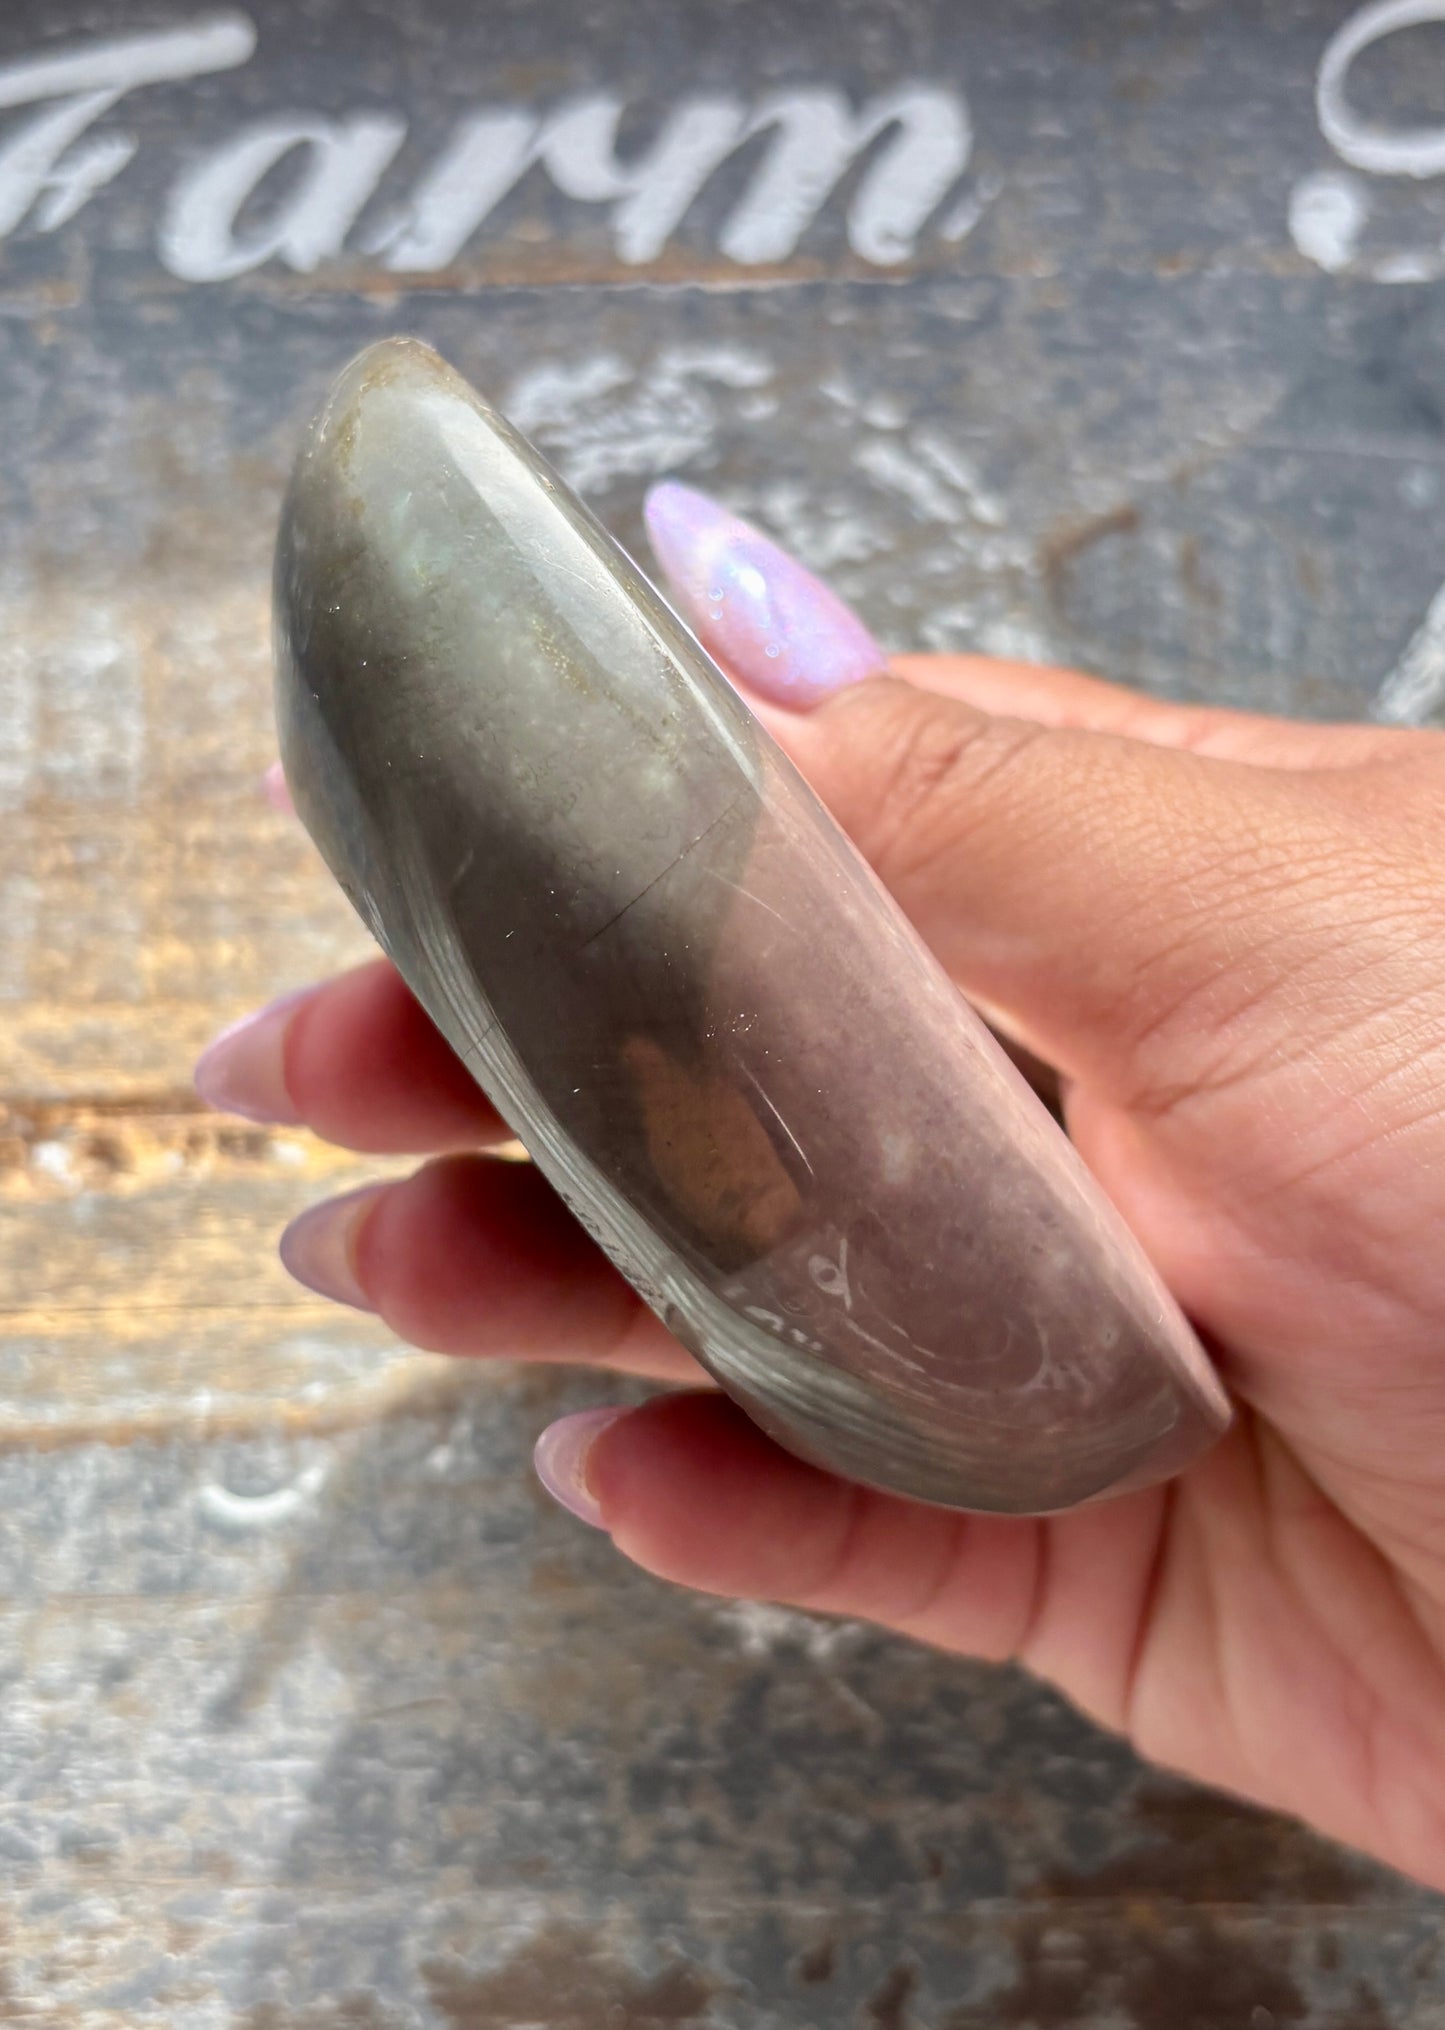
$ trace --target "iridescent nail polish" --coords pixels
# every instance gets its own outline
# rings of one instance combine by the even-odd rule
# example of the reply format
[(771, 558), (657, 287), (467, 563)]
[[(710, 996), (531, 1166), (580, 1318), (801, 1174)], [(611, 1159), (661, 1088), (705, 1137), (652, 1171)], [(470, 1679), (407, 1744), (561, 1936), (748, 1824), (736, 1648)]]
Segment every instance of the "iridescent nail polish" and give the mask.
[[(1197, 1455), (1229, 1420), (1224, 1394), (1184, 1320), (1073, 1150), (744, 701), (593, 518), (507, 423), (424, 346), (400, 341), (367, 351), (340, 378), (302, 449), (284, 509), (276, 566), (277, 703), (283, 761), (299, 814), (363, 917), (548, 1177), (664, 1321), (773, 1437), (821, 1467), (926, 1501), (977, 1509), (1045, 1512), (1166, 1477)], [(782, 614), (778, 661), (805, 654)]]
[(353, 1254), (359, 1229), (381, 1196), (392, 1188), (388, 1182), (365, 1185), (307, 1208), (291, 1221), (280, 1238), (278, 1250), (284, 1269), (306, 1288), (330, 1300), (364, 1312), (375, 1309), (360, 1285)]
[(627, 1413), (625, 1409), (603, 1407), (576, 1412), (559, 1419), (547, 1427), (538, 1439), (534, 1452), (534, 1469), (549, 1495), (572, 1514), (595, 1529), (605, 1527), (599, 1504), (587, 1481), (587, 1461), (593, 1444), (603, 1431)]
[(707, 650), (768, 700), (803, 709), (842, 688), (885, 670), (887, 657), (857, 616), (825, 585), (753, 527), (702, 494), (672, 481), (652, 488), (645, 507), (649, 535), (656, 556), (686, 618)]
[(194, 1069), (194, 1083), (197, 1094), (209, 1107), (254, 1121), (276, 1125), (297, 1125), (300, 1118), (285, 1085), (284, 1048), (286, 1033), (296, 1009), (314, 989), (308, 986), (285, 994), (227, 1027), (207, 1045)]
[(268, 766), (261, 779), (261, 792), (273, 809), (286, 816), (295, 816), (294, 806), (281, 764), (277, 761)]

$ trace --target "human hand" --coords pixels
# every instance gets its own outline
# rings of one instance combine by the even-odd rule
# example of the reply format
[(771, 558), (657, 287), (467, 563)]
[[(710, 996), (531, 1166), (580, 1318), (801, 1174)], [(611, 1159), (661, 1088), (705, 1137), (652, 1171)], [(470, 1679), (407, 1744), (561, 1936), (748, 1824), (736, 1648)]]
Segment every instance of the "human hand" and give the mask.
[(683, 1385), (636, 1410), (583, 1412), (543, 1434), (538, 1465), (550, 1488), (647, 1570), (699, 1589), (868, 1619), (959, 1654), (1018, 1659), (1152, 1759), (1280, 1809), (1445, 1887), (1445, 737), (1361, 727), (1320, 727), (1158, 703), (1075, 674), (965, 657), (883, 658), (859, 623), (775, 548), (695, 495), (668, 486), (653, 496), (653, 539), (686, 615), (877, 869), (959, 984), (1001, 1027), (1060, 1071), (1069, 1133), (1215, 1351), (1242, 1415), (1217, 1450), (1169, 1485), (1045, 1520), (954, 1515), (842, 1483), (783, 1454), (716, 1392), (529, 1168), (480, 1153), (509, 1134), (389, 967), (379, 962), (278, 1004), (211, 1048), (197, 1076), (203, 1096), (255, 1118), (298, 1122), (358, 1151), (430, 1153), (422, 1171), (303, 1213), (281, 1244), (291, 1270), (322, 1293), (377, 1311), (403, 1338), (442, 1352), (592, 1364)]

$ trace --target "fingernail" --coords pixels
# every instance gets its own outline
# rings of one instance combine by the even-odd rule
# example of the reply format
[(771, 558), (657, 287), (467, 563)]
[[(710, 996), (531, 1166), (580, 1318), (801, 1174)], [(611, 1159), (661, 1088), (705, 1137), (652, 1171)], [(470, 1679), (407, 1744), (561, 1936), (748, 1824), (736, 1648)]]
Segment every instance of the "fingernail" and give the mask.
[(286, 815), (296, 816), (296, 809), (284, 773), (282, 763), (277, 759), (264, 772), (261, 779), (262, 794), (274, 809)]
[(628, 1413), (623, 1408), (602, 1407), (571, 1414), (551, 1424), (538, 1439), (534, 1452), (534, 1468), (544, 1489), (563, 1507), (591, 1527), (605, 1529), (600, 1507), (587, 1482), (586, 1471), (589, 1452), (602, 1431)]
[(268, 1124), (297, 1125), (301, 1119), (286, 1090), (283, 1058), (285, 1033), (296, 1007), (313, 989), (308, 986), (284, 995), (223, 1030), (204, 1050), (192, 1075), (197, 1096), (214, 1109)]
[(855, 614), (827, 587), (761, 533), (701, 493), (672, 481), (652, 488), (644, 508), (652, 548), (687, 621), (711, 655), (729, 671), (773, 703), (805, 710), (840, 689), (886, 670), (887, 656)]
[(379, 1196), (391, 1187), (384, 1182), (365, 1186), (324, 1201), (298, 1215), (283, 1232), (278, 1247), (283, 1266), (296, 1281), (321, 1296), (367, 1313), (376, 1309), (363, 1292), (355, 1267), (355, 1241), (361, 1225)]

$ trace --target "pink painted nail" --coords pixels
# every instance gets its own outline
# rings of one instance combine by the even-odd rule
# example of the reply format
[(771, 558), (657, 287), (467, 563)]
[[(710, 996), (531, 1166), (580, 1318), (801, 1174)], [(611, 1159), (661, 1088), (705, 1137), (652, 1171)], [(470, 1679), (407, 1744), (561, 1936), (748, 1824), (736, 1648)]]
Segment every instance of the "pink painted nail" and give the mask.
[(267, 1124), (296, 1125), (301, 1119), (286, 1090), (283, 1059), (285, 1034), (295, 1008), (313, 989), (309, 986), (286, 994), (223, 1030), (204, 1051), (194, 1070), (194, 1086), (201, 1100), (215, 1109)]
[(355, 1241), (362, 1223), (380, 1196), (392, 1187), (386, 1182), (364, 1186), (324, 1201), (299, 1214), (283, 1232), (278, 1248), (282, 1264), (294, 1279), (317, 1294), (364, 1312), (376, 1310), (362, 1289), (355, 1266)]
[(278, 759), (265, 770), (261, 779), (262, 794), (274, 809), (286, 815), (295, 817), (296, 809), (284, 773), (282, 764)]
[(539, 1436), (534, 1453), (534, 1468), (543, 1487), (561, 1506), (594, 1528), (606, 1528), (599, 1505), (587, 1482), (586, 1471), (589, 1453), (600, 1433), (628, 1413), (623, 1408), (601, 1407), (572, 1414), (555, 1421)]
[(646, 519), (653, 550), (685, 617), (704, 646), (725, 669), (773, 703), (805, 710), (840, 689), (886, 670), (887, 656), (855, 614), (827, 587), (761, 533), (701, 493), (672, 481), (652, 488), (646, 501)]

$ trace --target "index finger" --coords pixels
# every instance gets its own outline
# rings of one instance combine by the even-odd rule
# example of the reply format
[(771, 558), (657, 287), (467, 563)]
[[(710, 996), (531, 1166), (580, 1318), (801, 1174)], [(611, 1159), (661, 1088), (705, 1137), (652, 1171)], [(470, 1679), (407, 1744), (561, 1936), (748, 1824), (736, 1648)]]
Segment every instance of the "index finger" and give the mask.
[(1360, 724), (1301, 721), (1220, 707), (1186, 704), (1160, 698), (1069, 669), (966, 654), (901, 654), (889, 658), (892, 669), (915, 686), (957, 699), (991, 714), (1023, 719), (1052, 727), (1104, 732), (1217, 758), (1287, 769), (1344, 767), (1391, 758), (1437, 736), (1421, 730)]
[(381, 958), (275, 1003), (222, 1034), (204, 1054), (196, 1071), (197, 1090), (210, 1105), (256, 1120), (307, 1126), (326, 1140), (366, 1154), (437, 1154), (497, 1146), (513, 1134), (389, 962)]

